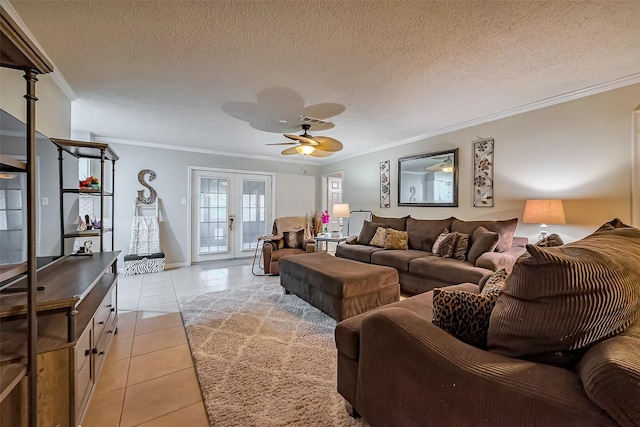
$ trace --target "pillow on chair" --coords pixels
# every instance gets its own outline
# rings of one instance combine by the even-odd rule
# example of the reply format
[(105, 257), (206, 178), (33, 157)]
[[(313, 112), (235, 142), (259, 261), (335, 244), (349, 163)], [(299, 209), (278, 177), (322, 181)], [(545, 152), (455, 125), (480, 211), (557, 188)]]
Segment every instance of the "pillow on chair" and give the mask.
[(282, 240), (285, 248), (300, 249), (303, 247), (304, 237), (304, 230), (299, 230), (295, 231), (291, 231), (283, 232), (284, 236)]

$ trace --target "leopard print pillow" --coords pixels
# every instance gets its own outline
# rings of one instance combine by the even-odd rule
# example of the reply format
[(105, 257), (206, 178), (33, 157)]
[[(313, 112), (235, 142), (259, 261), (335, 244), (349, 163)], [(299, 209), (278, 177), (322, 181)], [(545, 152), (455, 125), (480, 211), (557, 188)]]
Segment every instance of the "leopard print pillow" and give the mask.
[(493, 274), (485, 283), (481, 291), (481, 294), (498, 293), (504, 288), (507, 275), (508, 275), (504, 268), (493, 273)]
[(432, 323), (465, 343), (481, 348), (486, 349), (487, 345), (487, 334), (491, 313), (496, 303), (498, 297), (497, 293), (480, 294), (466, 291), (434, 289), (433, 294), (433, 312)]

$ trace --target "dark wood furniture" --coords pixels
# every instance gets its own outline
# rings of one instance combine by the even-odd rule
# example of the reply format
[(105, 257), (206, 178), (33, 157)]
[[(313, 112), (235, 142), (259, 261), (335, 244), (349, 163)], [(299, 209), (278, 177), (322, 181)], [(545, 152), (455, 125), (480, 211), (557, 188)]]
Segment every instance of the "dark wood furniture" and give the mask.
[[(36, 99), (35, 88), (38, 74), (45, 74), (53, 71), (53, 66), (30, 40), (4, 8), (0, 5), (0, 66), (24, 71), (24, 78), (26, 82), (26, 142), (27, 162), (21, 162), (4, 155), (0, 155), (0, 171), (27, 173), (27, 260), (26, 265), (12, 266), (0, 271), (0, 279), (5, 280), (16, 274), (26, 272), (24, 283), (27, 292), (22, 295), (24, 302), (23, 326), (16, 338), (20, 342), (22, 350), (14, 359), (0, 363), (0, 425), (22, 425), (37, 426), (37, 378), (33, 373), (37, 371), (36, 277), (36, 165), (35, 142), (35, 105)], [(6, 348), (6, 338), (7, 328), (0, 322), (2, 349)], [(3, 300), (0, 305), (5, 306)]]
[[(115, 178), (115, 162), (120, 158), (107, 143), (76, 141), (67, 139), (51, 138), (52, 142), (58, 147), (59, 157), (60, 200), (61, 234), (62, 241), (61, 248), (61, 256), (65, 253), (64, 239), (83, 237), (100, 237), (99, 251), (104, 251), (104, 233), (111, 233), (111, 251), (114, 247), (114, 238), (113, 227), (104, 227), (105, 204), (105, 197), (111, 197), (111, 221), (114, 217), (114, 196), (113, 191), (105, 191), (105, 161), (111, 161), (111, 188), (114, 188)], [(102, 228), (82, 231), (73, 231), (65, 230), (66, 225), (64, 219), (65, 196), (70, 194), (81, 195), (89, 195), (99, 197), (100, 205), (100, 220), (102, 224)], [(72, 187), (64, 187), (63, 151), (77, 158), (83, 158), (96, 159), (100, 161), (100, 189), (80, 189), (77, 184)]]
[[(101, 370), (107, 350), (117, 329), (117, 258), (120, 251), (95, 253), (91, 256), (64, 256), (38, 271), (38, 285), (46, 288), (37, 293), (36, 303), (38, 330), (37, 348), (38, 376), (38, 426), (74, 426), (79, 425), (97, 378)], [(0, 364), (17, 359), (24, 355), (26, 342), (20, 337), (26, 327), (27, 299), (24, 293), (3, 294), (0, 312), (2, 323), (2, 346), (0, 350)], [(27, 278), (16, 281), (11, 287), (24, 287)]]

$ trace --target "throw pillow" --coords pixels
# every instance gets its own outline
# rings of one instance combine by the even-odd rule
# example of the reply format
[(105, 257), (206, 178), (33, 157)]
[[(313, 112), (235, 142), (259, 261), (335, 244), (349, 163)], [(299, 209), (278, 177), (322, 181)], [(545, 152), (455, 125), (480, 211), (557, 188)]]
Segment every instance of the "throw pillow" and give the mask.
[(458, 234), (454, 233), (448, 233), (442, 240), (438, 246), (437, 249), (433, 254), (434, 255), (445, 258), (451, 258), (453, 255), (458, 237)]
[(615, 221), (606, 224), (597, 231), (581, 240), (560, 246), (547, 248), (530, 245), (526, 247), (528, 253), (517, 260), (502, 292), (492, 316), (488, 334), (488, 345), (490, 350), (507, 356), (524, 358), (561, 366), (571, 366), (576, 357), (585, 352), (596, 343), (624, 331), (640, 317), (640, 230)]
[(383, 227), (378, 227), (374, 236), (371, 240), (369, 244), (372, 246), (375, 246), (384, 248), (386, 239), (387, 229)]
[(493, 273), (491, 277), (486, 281), (480, 293), (483, 294), (495, 293), (497, 294), (504, 288), (507, 275), (508, 275), (507, 271), (503, 268)]
[(498, 244), (499, 242), (499, 234), (488, 230), (484, 227), (480, 226), (473, 232), (472, 239), (472, 243), (467, 258), (469, 262), (475, 265), (478, 258), (485, 252), (493, 252)]
[(369, 221), (365, 220), (363, 224), (362, 228), (357, 238), (356, 243), (363, 245), (369, 245), (376, 232), (378, 227), (385, 227), (385, 225), (381, 223), (376, 223)]
[(304, 230), (298, 230), (296, 231), (290, 231), (284, 232), (284, 247), (288, 248), (297, 249), (302, 248), (304, 240)]
[(442, 241), (446, 238), (449, 233), (449, 230), (445, 228), (441, 234), (437, 237), (431, 249), (431, 251), (434, 255), (437, 252), (440, 245)]
[(498, 297), (496, 293), (481, 294), (465, 291), (454, 290), (434, 289), (433, 294), (433, 312), (432, 323), (465, 343), (481, 348), (486, 348), (490, 316)]
[(427, 251), (432, 251), (433, 244), (443, 229), (449, 229), (454, 218), (452, 217), (445, 219), (436, 220), (432, 219), (416, 219), (409, 217), (406, 222), (406, 230), (409, 235), (409, 247), (412, 249)]
[(457, 237), (452, 257), (456, 259), (461, 261), (465, 261), (468, 248), (469, 236), (470, 235), (456, 232)]
[(408, 233), (405, 231), (400, 231), (389, 228), (386, 231), (386, 237), (384, 245), (384, 249), (389, 249), (408, 250)]

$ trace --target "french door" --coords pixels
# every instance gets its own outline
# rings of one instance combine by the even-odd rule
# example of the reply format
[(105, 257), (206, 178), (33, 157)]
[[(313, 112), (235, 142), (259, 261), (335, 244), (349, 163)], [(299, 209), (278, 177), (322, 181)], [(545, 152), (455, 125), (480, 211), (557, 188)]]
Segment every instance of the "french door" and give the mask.
[(270, 231), (272, 222), (272, 175), (249, 174), (200, 170), (192, 170), (191, 216), (192, 232), (192, 261), (197, 262), (253, 256), (257, 243), (257, 237)]

